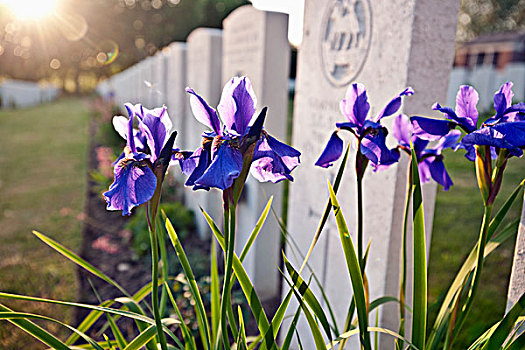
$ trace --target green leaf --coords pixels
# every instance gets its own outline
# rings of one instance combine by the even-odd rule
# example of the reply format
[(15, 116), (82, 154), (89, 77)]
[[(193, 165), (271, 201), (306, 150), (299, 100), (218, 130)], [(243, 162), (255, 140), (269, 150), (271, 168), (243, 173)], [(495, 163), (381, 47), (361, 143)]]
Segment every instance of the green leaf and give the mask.
[[(267, 332), (270, 326), (268, 320), (258, 296), (241, 262), (235, 252), (233, 255), (233, 269), (237, 278), (256, 321), (259, 330), (261, 334), (272, 334)], [(225, 251), (225, 242), (224, 237), (210, 216), (201, 207), (201, 210), (207, 222), (223, 251)], [(276, 346), (273, 336), (264, 337), (262, 346), (271, 349)]]
[(303, 299), (293, 286), (292, 282), (284, 275), (284, 280), (287, 282), (297, 299), (303, 312), (304, 313), (310, 328), (317, 349), (323, 349), (325, 348), (324, 344), (324, 340), (321, 333), (320, 329), (308, 307), (304, 302)]
[(185, 348), (188, 349), (192, 349), (196, 350), (196, 345), (195, 340), (192, 334), (189, 329), (186, 325), (174, 298), (168, 285), (166, 281), (165, 283), (165, 287), (167, 291), (170, 300), (173, 308), (175, 311), (180, 321), (180, 325), (184, 341), (185, 341)]
[(514, 203), (523, 188), (525, 183), (525, 178), (513, 191), (509, 197), (508, 197), (503, 205), (498, 212), (491, 221), (489, 225), (487, 238), (491, 238), (494, 233), (499, 226)]
[[(115, 300), (116, 301), (123, 304), (126, 309), (137, 314), (146, 315), (135, 296), (132, 298), (122, 297)], [(149, 325), (145, 323), (138, 320), (135, 320), (137, 327), (140, 332), (144, 331)], [(157, 348), (154, 341), (147, 343), (145, 347), (149, 350), (157, 350)], [(149, 283), (150, 289), (147, 294), (149, 295), (151, 291), (151, 283)]]
[(371, 345), (370, 336), (368, 332), (368, 318), (363, 279), (359, 262), (349, 231), (340, 206), (333, 189), (329, 182), (328, 182), (330, 197), (336, 219), (338, 229), (352, 285), (357, 311), (361, 343), (366, 350), (371, 350)]
[[(430, 333), (429, 340), (427, 346), (429, 350), (436, 350), (446, 330), (450, 316), (454, 308), (452, 305), (456, 299), (457, 294), (461, 289), (474, 268), (476, 260), (477, 243), (472, 249), (453, 281), (441, 305), (441, 308)], [(519, 219), (518, 219), (508, 225), (496, 236), (491, 239), (485, 248), (484, 259), (504, 242), (517, 234), (517, 230), (519, 223)]]
[[(307, 253), (300, 269), (299, 270), (300, 274), (306, 265), (309, 258), (320, 236), (328, 218), (332, 207), (332, 203), (329, 198), (326, 204), (323, 213), (321, 220), (318, 225), (311, 244)], [(350, 148), (350, 144), (348, 144), (342, 161), (339, 167), (334, 183), (333, 189), (335, 194), (338, 191), (347, 162)]]
[[(290, 346), (292, 338), (298, 322), (299, 317), (301, 313), (301, 305), (299, 305), (294, 315), (294, 317), (287, 332), (287, 333), (282, 345), (282, 350), (288, 350)], [(289, 295), (292, 295), (293, 290), (291, 288), (290, 291)]]
[(482, 350), (499, 350), (512, 331), (516, 321), (520, 315), (522, 315), (525, 308), (525, 292), (519, 299), (513, 307), (509, 310), (505, 316), (500, 322), (488, 341), (483, 347)]
[(271, 196), (268, 201), (256, 224), (249, 237), (239, 256), (240, 261), (243, 262), (250, 249), (261, 230), (263, 225), (265, 222), (270, 211), (273, 200), (273, 196)]
[(62, 305), (70, 306), (79, 307), (90, 309), (126, 317), (145, 322), (149, 324), (155, 324), (154, 320), (150, 318), (133, 312), (122, 310), (99, 306), (79, 303), (73, 302), (68, 302), (48, 299), (26, 296), (0, 292), (0, 298), (18, 300), (22, 300), (40, 302)]
[[(0, 312), (0, 319), (10, 319), (8, 320), (17, 319), (28, 319), (26, 318), (34, 319), (38, 319), (52, 322), (60, 325), (76, 333), (77, 333), (97, 350), (105, 350), (88, 336), (81, 332), (80, 332), (75, 328), (64, 323), (49, 317), (45, 316), (28, 313), (18, 312), (8, 311), (10, 312)], [(34, 336), (33, 334), (28, 332), (30, 334)]]
[[(86, 332), (104, 313), (98, 310), (92, 310), (80, 324), (77, 329), (82, 332)], [(72, 333), (65, 343), (69, 345), (73, 344), (80, 336), (76, 333)], [(110, 306), (115, 302), (112, 300), (108, 300), (98, 305), (102, 307), (108, 307)]]
[(156, 336), (157, 332), (156, 327), (155, 325), (151, 325), (143, 331), (128, 344), (124, 349), (125, 350), (138, 350), (142, 348), (147, 343)]
[(521, 350), (525, 349), (525, 332), (523, 332), (510, 344), (509, 345), (505, 350)]
[(412, 341), (415, 346), (421, 349), (425, 348), (426, 325), (427, 313), (427, 278), (426, 255), (425, 232), (425, 227), (423, 203), (417, 160), (413, 145), (411, 144), (412, 153), (411, 158), (413, 182), (412, 183), (413, 227), (413, 306), (412, 329)]
[(308, 285), (293, 267), (283, 252), (283, 258), (284, 264), (290, 276), (293, 283), (293, 287), (295, 287), (301, 296), (306, 302), (312, 311), (319, 320), (326, 334), (329, 341), (332, 340), (332, 336), (329, 323), (327, 318), (324, 312), (322, 307)]
[(211, 274), (211, 283), (210, 287), (211, 299), (211, 313), (212, 335), (212, 339), (216, 339), (217, 335), (218, 328), (220, 315), (219, 313), (220, 301), (220, 293), (218, 268), (217, 259), (217, 245), (216, 241), (212, 238), (211, 247), (211, 264), (210, 268)]
[(207, 350), (211, 348), (210, 339), (210, 329), (203, 303), (195, 278), (188, 260), (183, 248), (170, 220), (167, 217), (165, 223), (168, 234), (177, 254), (187, 280), (190, 292), (195, 302), (195, 310), (199, 326), (199, 330), (204, 349)]
[[(69, 350), (69, 347), (64, 343), (53, 335), (44, 329), (32, 322), (28, 320), (24, 319), (8, 319), (9, 322), (21, 329), (42, 342), (47, 345), (55, 349), (60, 350)], [(0, 303), (0, 312), (11, 312), (13, 311)]]
[(239, 329), (237, 340), (236, 342), (237, 344), (237, 350), (248, 350), (248, 348), (246, 336), (245, 331), (244, 321), (241, 308), (239, 305), (238, 308)]
[[(402, 340), (404, 342), (408, 345), (410, 349), (419, 350), (419, 349), (407, 339), (395, 332), (384, 328), (378, 327), (368, 327), (368, 332), (376, 332), (389, 335), (396, 339)], [(349, 331), (342, 334), (333, 341), (332, 344), (326, 344), (326, 349), (329, 350), (337, 344), (344, 339), (347, 339), (355, 335), (359, 334), (360, 330), (358, 328), (353, 330)]]
[(112, 317), (108, 314), (106, 314), (106, 316), (109, 322), (110, 326), (111, 329), (115, 339), (116, 340), (119, 347), (121, 349), (126, 348), (127, 344), (126, 340)]
[(76, 264), (98, 277), (112, 285), (118, 289), (126, 296), (131, 297), (127, 291), (116, 282), (101, 271), (59, 243), (46, 236), (43, 234), (33, 230), (32, 233), (49, 246)]

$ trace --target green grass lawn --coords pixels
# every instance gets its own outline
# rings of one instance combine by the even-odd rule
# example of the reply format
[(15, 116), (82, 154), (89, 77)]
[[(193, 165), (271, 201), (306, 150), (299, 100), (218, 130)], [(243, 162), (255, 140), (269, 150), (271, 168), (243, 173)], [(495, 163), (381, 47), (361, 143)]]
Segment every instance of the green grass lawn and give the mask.
[[(81, 223), (76, 216), (82, 212), (85, 194), (89, 112), (81, 99), (64, 99), (56, 102), (28, 109), (0, 111), (0, 191), (0, 291), (74, 301), (76, 294), (76, 267), (63, 258), (32, 235), (31, 230), (35, 229), (47, 234), (74, 249), (79, 249), (81, 241)], [(41, 349), (45, 347), (6, 322), (0, 320), (0, 349)], [(5, 305), (16, 310), (43, 314), (71, 322), (72, 309), (52, 305), (0, 300)], [(44, 324), (54, 334), (64, 334), (53, 324)]]
[[(454, 182), (448, 193), (438, 189), (433, 228), (429, 267), (429, 285), (431, 316), (431, 323), (435, 318), (438, 308), (432, 305), (445, 293), (467, 255), (477, 241), (483, 210), (480, 192), (477, 186), (474, 164), (466, 159), (462, 150), (455, 152), (447, 152), (445, 156), (445, 163)], [(458, 340), (453, 349), (465, 349), (480, 335), (493, 324), (501, 319), (505, 309), (507, 292), (514, 247), (514, 241), (509, 240), (489, 256), (484, 265), (479, 290), (468, 319)], [(525, 159), (511, 158), (505, 172), (502, 189), (494, 207), (494, 215), (512, 191), (520, 182), (525, 175)], [(508, 215), (508, 219), (514, 219), (520, 217), (522, 198), (521, 194)]]

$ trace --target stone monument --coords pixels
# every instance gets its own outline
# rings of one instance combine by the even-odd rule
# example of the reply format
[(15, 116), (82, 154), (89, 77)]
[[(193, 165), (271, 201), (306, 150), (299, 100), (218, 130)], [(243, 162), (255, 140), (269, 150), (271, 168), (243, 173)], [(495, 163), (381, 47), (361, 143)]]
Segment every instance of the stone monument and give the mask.
[[(299, 50), (294, 115), (293, 146), (302, 151), (302, 164), (295, 173), (296, 181), (290, 189), (288, 230), (304, 254), (308, 249), (328, 198), (327, 177), (332, 183), (339, 163), (328, 169), (317, 168), (313, 165), (321, 153), (333, 130), (335, 122), (345, 120), (338, 107), (350, 82), (361, 82), (366, 86), (371, 107), (370, 115), (377, 115), (388, 101), (409, 85), (413, 87), (415, 95), (406, 99), (403, 110), (408, 115), (430, 115), (433, 102), (445, 100), (454, 51), (454, 43), (459, 2), (450, 0), (436, 2), (429, 0), (323, 0), (307, 0), (305, 4), (304, 33), (303, 41)], [(399, 164), (375, 173), (368, 169), (364, 179), (364, 244), (372, 241), (366, 270), (371, 300), (383, 295), (398, 295), (402, 219), (406, 187), (407, 156), (403, 156)], [(334, 311), (338, 323), (342, 328), (352, 293), (347, 270), (335, 221), (332, 213), (309, 262), (321, 282)], [(356, 214), (356, 188), (352, 157), (348, 164), (338, 196), (352, 236), (355, 240)], [(397, 330), (397, 305), (380, 308), (379, 320), (382, 327)], [(425, 188), (425, 208), (428, 246), (434, 206), (435, 184)], [(314, 348), (309, 329), (303, 318), (298, 327), (303, 347)], [(392, 348), (392, 338), (381, 337), (381, 348)], [(391, 126), (392, 118), (384, 118), (384, 124)], [(302, 261), (292, 259), (298, 269)], [(344, 136), (347, 143), (353, 136), (349, 134)]]
[[(290, 59), (290, 46), (287, 39), (288, 25), (288, 15), (282, 13), (261, 11), (254, 8), (249, 4), (234, 10), (223, 22), (223, 49), (222, 82), (226, 83), (234, 76), (245, 75), (250, 79), (257, 99), (257, 114), (265, 106), (269, 107), (264, 127), (271, 135), (284, 142), (286, 137), (288, 98), (288, 83)], [(281, 246), (280, 225), (271, 213), (245, 261), (244, 265), (261, 299), (268, 299), (279, 295), (280, 274), (278, 270)], [(282, 184), (260, 183), (253, 178), (249, 177), (238, 207), (237, 233), (236, 250), (239, 255), (270, 196), (274, 196), (272, 207), (280, 218), (282, 211)]]

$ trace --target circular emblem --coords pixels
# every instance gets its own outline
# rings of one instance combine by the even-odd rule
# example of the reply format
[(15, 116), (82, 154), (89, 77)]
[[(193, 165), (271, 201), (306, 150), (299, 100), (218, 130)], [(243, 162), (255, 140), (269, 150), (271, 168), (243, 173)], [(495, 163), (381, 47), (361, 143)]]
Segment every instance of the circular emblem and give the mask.
[(371, 13), (368, 0), (334, 0), (327, 8), (322, 22), (321, 37), (321, 59), (324, 73), (330, 83), (335, 86), (344, 86), (351, 82), (361, 70), (368, 54), (370, 44), (372, 23), (371, 22)]

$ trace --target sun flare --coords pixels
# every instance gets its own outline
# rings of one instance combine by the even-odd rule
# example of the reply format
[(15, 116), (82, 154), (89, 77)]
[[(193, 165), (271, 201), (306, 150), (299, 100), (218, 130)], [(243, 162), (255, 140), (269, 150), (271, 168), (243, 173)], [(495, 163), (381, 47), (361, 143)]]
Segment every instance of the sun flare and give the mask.
[(0, 4), (8, 7), (18, 19), (23, 20), (39, 20), (45, 18), (54, 14), (55, 12), (58, 0), (0, 0)]

